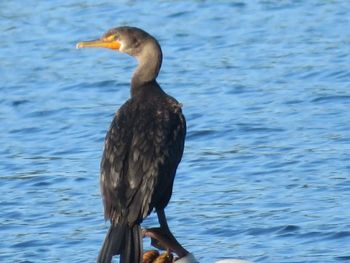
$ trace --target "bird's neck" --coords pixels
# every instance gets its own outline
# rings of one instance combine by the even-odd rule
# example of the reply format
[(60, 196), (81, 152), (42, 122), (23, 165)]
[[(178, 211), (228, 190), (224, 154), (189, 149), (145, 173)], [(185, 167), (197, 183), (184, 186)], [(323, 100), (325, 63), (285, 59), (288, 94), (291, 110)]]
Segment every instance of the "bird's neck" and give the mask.
[(145, 45), (144, 51), (137, 57), (138, 65), (133, 75), (131, 85), (131, 95), (138, 93), (138, 89), (142, 88), (148, 83), (155, 82), (159, 72), (161, 66), (162, 60), (162, 53), (158, 43), (154, 42), (150, 42), (146, 47)]

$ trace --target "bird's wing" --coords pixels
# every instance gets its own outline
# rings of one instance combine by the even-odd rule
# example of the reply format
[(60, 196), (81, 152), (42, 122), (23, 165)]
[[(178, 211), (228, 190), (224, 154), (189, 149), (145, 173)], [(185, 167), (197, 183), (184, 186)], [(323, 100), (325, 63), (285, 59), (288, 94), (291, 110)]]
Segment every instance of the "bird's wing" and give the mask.
[[(129, 152), (129, 146), (132, 138), (132, 134), (128, 129), (128, 122), (127, 117), (122, 107), (115, 115), (105, 139), (104, 149), (102, 157), (100, 169), (101, 173), (100, 178), (100, 185), (104, 206), (106, 219), (114, 219), (118, 221), (121, 216), (125, 213), (127, 200), (126, 201), (125, 190), (128, 184), (125, 180), (125, 173), (127, 173), (127, 159)], [(128, 102), (123, 106), (127, 107)]]
[(143, 130), (135, 131), (133, 138), (133, 156), (129, 156), (129, 164), (131, 164), (129, 172), (129, 179), (133, 178), (136, 183), (140, 173), (142, 175), (142, 179), (134, 195), (134, 210), (130, 210), (129, 217), (132, 218), (138, 216), (144, 218), (150, 213), (153, 208), (164, 208), (167, 204), (171, 196), (173, 183), (177, 167), (182, 157), (186, 130), (186, 124), (180, 108), (175, 109), (167, 107), (160, 107), (155, 112), (151, 112), (153, 118), (147, 118), (147, 114), (142, 118), (146, 120), (153, 119), (152, 123), (148, 121), (142, 125), (138, 126)]
[(166, 120), (163, 124), (163, 128), (160, 129), (164, 132), (159, 131), (159, 133), (163, 133), (164, 138), (162, 146), (158, 151), (161, 157), (162, 155), (162, 161), (159, 166), (159, 173), (160, 175), (157, 182), (156, 189), (152, 198), (152, 202), (151, 206), (157, 209), (164, 209), (168, 203), (172, 194), (173, 183), (175, 176), (176, 170), (181, 160), (183, 154), (184, 148), (184, 144), (186, 133), (186, 122), (181, 110), (180, 106), (176, 103), (174, 108), (169, 111), (169, 115), (162, 119)]
[(149, 214), (152, 208), (162, 202), (166, 205), (170, 198), (175, 171), (182, 156), (186, 126), (181, 110), (174, 111), (166, 108), (157, 108), (139, 106), (135, 107), (131, 103), (127, 103), (119, 110), (112, 123), (105, 141), (105, 148), (101, 164), (101, 188), (104, 200), (106, 218), (118, 220), (119, 217), (127, 217), (129, 223), (140, 221)]

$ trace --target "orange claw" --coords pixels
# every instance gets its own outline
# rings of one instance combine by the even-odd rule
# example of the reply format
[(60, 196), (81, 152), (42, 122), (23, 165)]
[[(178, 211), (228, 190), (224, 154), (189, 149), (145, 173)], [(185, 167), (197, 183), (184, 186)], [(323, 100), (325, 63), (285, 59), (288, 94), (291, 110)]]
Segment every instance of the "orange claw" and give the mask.
[(172, 254), (168, 252), (165, 252), (163, 253), (158, 257), (157, 258), (153, 263), (171, 263), (175, 262), (173, 260), (173, 256)]
[(159, 254), (160, 253), (156, 250), (149, 250), (151, 251), (147, 251), (143, 254), (143, 258), (142, 263), (151, 263), (158, 258)]

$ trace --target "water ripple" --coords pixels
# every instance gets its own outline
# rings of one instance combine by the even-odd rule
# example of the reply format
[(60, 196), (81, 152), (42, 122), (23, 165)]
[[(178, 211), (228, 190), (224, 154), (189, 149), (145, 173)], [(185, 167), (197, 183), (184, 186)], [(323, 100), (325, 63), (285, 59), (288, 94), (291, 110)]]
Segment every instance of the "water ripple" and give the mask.
[[(0, 44), (1, 77), (0, 122), (0, 193), (2, 197), (0, 205), (0, 262), (94, 262), (108, 225), (104, 222), (98, 184), (99, 166), (105, 133), (116, 109), (129, 97), (129, 81), (136, 62), (127, 56), (106, 50), (75, 50), (74, 45), (77, 41), (98, 37), (109, 27), (126, 24), (139, 26), (155, 35), (162, 45), (164, 58), (158, 80), (162, 87), (182, 103), (188, 126), (186, 149), (175, 183), (172, 200), (167, 209), (170, 226), (181, 242), (202, 262), (214, 262), (221, 258), (243, 258), (258, 262), (345, 262), (350, 260), (349, 205), (350, 174), (349, 77), (348, 63), (350, 50), (348, 35), (350, 5), (345, 1), (267, 1), (263, 0), (241, 1), (155, 1), (146, 3), (138, 1), (97, 1), (86, 0), (53, 2), (28, 0), (26, 8), (21, 1), (0, 1), (0, 23), (3, 35)], [(153, 215), (144, 222), (148, 226), (157, 226), (157, 219)]]

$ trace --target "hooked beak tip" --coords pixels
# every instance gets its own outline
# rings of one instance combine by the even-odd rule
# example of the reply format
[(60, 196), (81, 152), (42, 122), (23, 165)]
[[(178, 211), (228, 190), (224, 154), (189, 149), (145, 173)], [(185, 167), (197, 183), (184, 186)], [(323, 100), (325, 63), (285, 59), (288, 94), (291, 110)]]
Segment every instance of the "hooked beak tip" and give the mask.
[(76, 44), (76, 49), (79, 49), (83, 47), (82, 43), (80, 42)]

